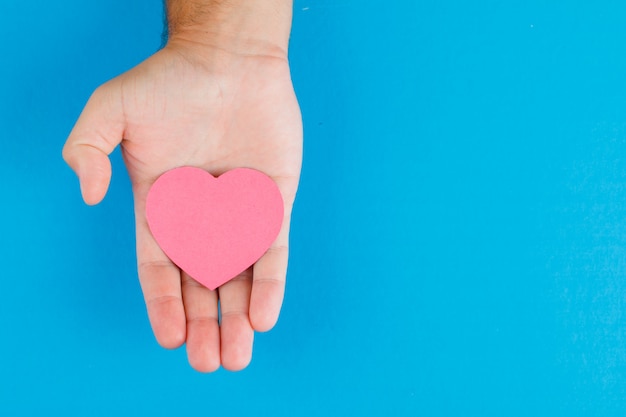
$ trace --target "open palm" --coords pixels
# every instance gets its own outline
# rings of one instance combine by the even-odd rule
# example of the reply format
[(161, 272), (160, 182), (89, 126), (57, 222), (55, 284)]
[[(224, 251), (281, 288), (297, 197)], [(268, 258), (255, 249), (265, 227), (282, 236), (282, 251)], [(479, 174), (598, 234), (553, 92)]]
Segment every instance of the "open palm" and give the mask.
[[(251, 359), (254, 331), (267, 331), (273, 327), (278, 317), (283, 297), (288, 255), (289, 219), (298, 184), (302, 150), (302, 129), (300, 113), (292, 86), (286, 57), (278, 55), (242, 55), (204, 47), (201, 54), (196, 53), (197, 44), (171, 44), (128, 72), (99, 87), (91, 97), (66, 143), (63, 156), (78, 174), (84, 199), (89, 204), (95, 204), (103, 198), (109, 183), (111, 171), (108, 155), (120, 142), (134, 191), (139, 276), (153, 330), (159, 343), (166, 348), (176, 348), (186, 342), (189, 360), (192, 366), (199, 371), (213, 371), (221, 365), (230, 370), (243, 369)], [(273, 245), (254, 266), (214, 291), (200, 285), (175, 266), (159, 248), (149, 231), (145, 217), (145, 199), (150, 186), (164, 171), (181, 166), (197, 166), (217, 175), (235, 167), (250, 167), (266, 173), (279, 185), (285, 204), (285, 215), (281, 231)], [(221, 318), (218, 322), (218, 300)]]

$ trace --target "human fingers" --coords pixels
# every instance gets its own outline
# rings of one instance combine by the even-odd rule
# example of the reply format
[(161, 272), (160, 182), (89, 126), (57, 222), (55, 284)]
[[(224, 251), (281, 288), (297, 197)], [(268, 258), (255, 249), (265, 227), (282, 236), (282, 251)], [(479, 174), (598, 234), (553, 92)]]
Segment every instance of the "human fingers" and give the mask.
[(252, 268), (248, 269), (235, 278), (218, 288), (221, 312), (220, 334), (221, 344), (221, 363), (226, 370), (236, 371), (244, 369), (249, 363), (251, 359), (254, 334), (248, 315), (252, 280)]
[(64, 146), (62, 154), (65, 161), (75, 172), (79, 178), (81, 191), (84, 201), (90, 205), (97, 204), (104, 198), (110, 182), (111, 174), (111, 166), (108, 156), (121, 141), (124, 133), (125, 123), (121, 94), (118, 83), (113, 81), (98, 87), (90, 97)]
[(250, 302), (250, 321), (254, 330), (262, 332), (269, 331), (277, 322), (280, 312), (284, 296), (288, 259), (288, 248), (291, 210), (290, 206), (285, 208), (283, 222), (278, 237), (269, 249), (253, 266), (253, 278)]
[(220, 367), (221, 360), (220, 355), (220, 333), (218, 319), (218, 298), (217, 291), (213, 291), (201, 285), (186, 273), (182, 271), (182, 292), (187, 324), (187, 333), (186, 342), (188, 358), (190, 365), (199, 372), (214, 372)]
[(186, 319), (182, 296), (180, 269), (170, 261), (160, 248), (154, 239), (149, 229), (145, 215), (145, 196), (148, 192), (144, 187), (134, 186), (138, 272), (149, 318), (155, 336), (160, 345), (170, 350), (179, 347), (186, 341)]

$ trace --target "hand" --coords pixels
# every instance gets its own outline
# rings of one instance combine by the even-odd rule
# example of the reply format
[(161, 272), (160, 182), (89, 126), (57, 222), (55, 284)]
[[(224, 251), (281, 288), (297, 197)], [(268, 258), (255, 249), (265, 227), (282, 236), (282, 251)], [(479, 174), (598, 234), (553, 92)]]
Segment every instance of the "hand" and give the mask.
[[(186, 342), (189, 362), (197, 371), (210, 372), (221, 366), (230, 370), (244, 369), (251, 359), (254, 331), (268, 331), (276, 323), (282, 303), (287, 265), (290, 215), (298, 184), (302, 150), (302, 132), (301, 117), (291, 81), (286, 54), (281, 48), (256, 49), (254, 53), (242, 52), (241, 44), (234, 50), (178, 37), (137, 67), (101, 86), (92, 95), (64, 146), (64, 158), (78, 175), (84, 200), (88, 204), (97, 204), (105, 195), (111, 177), (111, 167), (108, 156), (120, 142), (133, 189), (135, 206), (138, 271), (150, 321), (157, 340), (164, 348), (177, 348)], [(217, 175), (235, 167), (250, 167), (266, 173), (279, 185), (285, 204), (283, 225), (278, 237), (270, 249), (254, 266), (214, 291), (205, 288), (176, 267), (161, 250), (150, 233), (145, 216), (146, 195), (152, 183), (165, 171), (180, 166), (197, 166)], [(218, 323), (218, 300), (222, 321)]]

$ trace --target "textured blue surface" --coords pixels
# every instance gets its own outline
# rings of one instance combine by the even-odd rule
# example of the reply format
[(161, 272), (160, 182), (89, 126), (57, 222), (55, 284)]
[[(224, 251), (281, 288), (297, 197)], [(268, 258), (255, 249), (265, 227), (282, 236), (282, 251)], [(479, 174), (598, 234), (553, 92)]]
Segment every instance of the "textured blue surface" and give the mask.
[(530, 415), (613, 416), (626, 414), (626, 5), (617, 1), (485, 1), (472, 3), (457, 1), (296, 1), (291, 50), (292, 70), (305, 121), (305, 162), (293, 224), (291, 261), (284, 309), (277, 328), (257, 337), (252, 365), (241, 373), (198, 374), (188, 367), (184, 350), (164, 351), (153, 341), (136, 275), (131, 191), (118, 151), (114, 155), (114, 178), (104, 203), (89, 209), (80, 200), (76, 179), (60, 158), (61, 147), (89, 94), (97, 85), (140, 62), (160, 45), (161, 7), (148, 0), (27, 2), (4, 0), (0, 30), (0, 258), (2, 266), (0, 320), (0, 416), (30, 416), (63, 409), (68, 416), (145, 415), (271, 415), (526, 416)]

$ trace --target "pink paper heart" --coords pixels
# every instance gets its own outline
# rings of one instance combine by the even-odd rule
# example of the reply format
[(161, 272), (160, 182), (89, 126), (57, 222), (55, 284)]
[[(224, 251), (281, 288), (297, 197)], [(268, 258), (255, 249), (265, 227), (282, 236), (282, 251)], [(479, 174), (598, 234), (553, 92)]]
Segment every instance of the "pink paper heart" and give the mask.
[(191, 167), (180, 167), (164, 173), (152, 186), (148, 194), (146, 204), (146, 217), (153, 236), (166, 255), (180, 268), (203, 285), (213, 290), (238, 275), (256, 262), (267, 250), (275, 240), (281, 228), (283, 217), (283, 201), (277, 185), (267, 175), (252, 169), (240, 168), (229, 171), (216, 178), (202, 169)]

